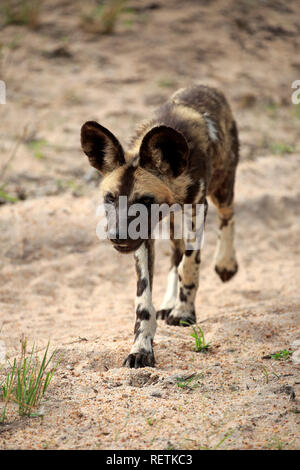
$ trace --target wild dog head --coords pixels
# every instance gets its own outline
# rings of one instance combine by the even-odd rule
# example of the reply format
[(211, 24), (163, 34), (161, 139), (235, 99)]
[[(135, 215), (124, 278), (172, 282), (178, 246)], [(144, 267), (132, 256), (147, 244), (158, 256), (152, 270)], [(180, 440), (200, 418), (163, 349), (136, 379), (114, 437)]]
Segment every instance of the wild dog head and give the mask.
[(108, 235), (115, 248), (120, 252), (126, 253), (134, 251), (140, 246), (145, 237), (131, 235), (128, 226), (136, 217), (133, 213), (134, 205), (141, 204), (147, 210), (146, 215), (148, 219), (148, 229), (147, 238), (151, 236), (150, 230), (153, 228), (150, 222), (151, 208), (153, 204), (171, 204), (175, 202), (174, 195), (165, 181), (179, 177), (187, 168), (189, 151), (187, 143), (182, 134), (172, 128), (163, 125), (154, 127), (144, 134), (140, 140), (137, 151), (125, 153), (119, 141), (108, 129), (93, 121), (88, 121), (81, 128), (81, 143), (84, 153), (88, 156), (90, 164), (104, 176), (101, 186), (101, 193), (106, 209), (106, 214), (108, 225)]

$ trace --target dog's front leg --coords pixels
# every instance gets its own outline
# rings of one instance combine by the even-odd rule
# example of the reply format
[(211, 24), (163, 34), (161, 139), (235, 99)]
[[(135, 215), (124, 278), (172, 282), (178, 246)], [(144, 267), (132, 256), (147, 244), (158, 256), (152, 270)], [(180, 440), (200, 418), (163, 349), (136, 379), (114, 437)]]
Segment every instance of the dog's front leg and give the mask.
[(153, 348), (153, 340), (156, 329), (156, 313), (152, 303), (152, 285), (154, 257), (154, 240), (146, 240), (135, 253), (135, 258), (137, 277), (137, 291), (135, 303), (136, 315), (136, 321), (134, 329), (135, 339), (129, 355), (125, 360), (123, 365), (132, 368), (138, 368), (148, 366), (153, 367), (155, 363)]

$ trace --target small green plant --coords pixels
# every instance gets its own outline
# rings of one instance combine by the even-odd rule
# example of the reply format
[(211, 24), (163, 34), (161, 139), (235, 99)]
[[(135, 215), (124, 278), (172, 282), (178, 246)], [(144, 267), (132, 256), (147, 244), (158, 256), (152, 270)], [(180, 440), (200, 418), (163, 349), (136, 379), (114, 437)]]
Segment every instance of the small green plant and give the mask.
[(175, 448), (172, 443), (168, 443), (166, 450), (175, 450)]
[(1, 186), (0, 189), (0, 199), (4, 200), (4, 202), (9, 202), (14, 203), (18, 201), (18, 198), (14, 197), (10, 195), (4, 190), (4, 186)]
[(283, 349), (285, 350), (281, 350), (273, 354), (271, 354), (271, 358), (275, 360), (286, 360), (290, 358), (290, 357), (293, 353), (293, 351), (291, 350)]
[(278, 104), (274, 103), (271, 103), (266, 106), (266, 108), (268, 113), (271, 117), (275, 117), (277, 113), (278, 109)]
[(203, 331), (202, 330), (199, 326), (197, 326), (197, 330), (195, 326), (192, 327), (193, 331), (190, 336), (194, 338), (195, 340), (195, 348), (196, 352), (207, 352), (207, 351), (210, 347), (210, 343), (206, 343)]
[(40, 362), (37, 356), (34, 344), (29, 354), (27, 354), (27, 342), (26, 338), (21, 338), (21, 355), (19, 361), (15, 358), (12, 365), (11, 370), (2, 384), (0, 388), (4, 403), (4, 408), (0, 418), (0, 422), (5, 422), (7, 408), (9, 401), (14, 401), (18, 406), (18, 412), (20, 416), (34, 416), (33, 410), (37, 410), (57, 368), (59, 362), (59, 358), (53, 367), (47, 371), (56, 351), (54, 351), (48, 359), (49, 342), (46, 348), (42, 361)]
[(179, 388), (186, 389), (190, 389), (190, 390), (194, 389), (198, 387), (197, 381), (200, 377), (203, 374), (201, 373), (199, 374), (194, 374), (191, 376), (184, 379), (180, 377), (177, 377), (177, 385)]
[(193, 331), (190, 335), (190, 336), (194, 338), (195, 342), (195, 351), (198, 352), (207, 352), (207, 351), (210, 347), (210, 343), (206, 343), (205, 339), (204, 334), (201, 328), (197, 324), (197, 330), (195, 326), (192, 327)]
[(271, 370), (271, 374), (265, 366), (261, 365), (261, 368), (266, 380), (267, 385), (268, 384), (270, 379), (270, 375), (272, 375), (278, 379), (279, 379), (279, 377), (278, 375), (270, 365)]
[[(204, 334), (201, 328), (197, 324), (197, 329), (193, 326), (192, 325), (193, 332), (189, 335), (194, 338), (195, 342), (195, 351), (198, 352), (207, 352), (207, 351), (210, 347), (210, 343), (206, 343), (205, 339)], [(180, 321), (181, 325), (190, 326), (190, 323), (182, 320)]]
[(146, 419), (147, 423), (149, 426), (153, 426), (154, 422), (154, 419), (150, 417)]
[(26, 25), (31, 29), (35, 29), (39, 26), (40, 22), (40, 15), (42, 0), (1, 0), (0, 12), (2, 15), (5, 24), (9, 24)]
[(33, 140), (29, 142), (28, 143), (29, 148), (33, 151), (33, 154), (36, 159), (40, 160), (44, 158), (44, 149), (47, 145), (47, 144), (46, 140), (42, 139), (38, 139), (40, 140)]
[(1, 384), (3, 398), (5, 402), (4, 408), (1, 416), (0, 421), (2, 423), (5, 421), (7, 405), (10, 399), (11, 394), (13, 389), (15, 378), (16, 368), (17, 366), (16, 359), (14, 359), (12, 370), (7, 376), (5, 381)]
[(65, 180), (59, 179), (56, 181), (57, 187), (61, 190), (65, 190), (69, 188), (74, 190), (75, 191), (80, 189), (80, 187), (78, 183), (76, 183), (76, 181), (69, 179), (71, 180)]
[(162, 79), (158, 81), (158, 85), (163, 88), (171, 88), (176, 86), (176, 84), (172, 79), (164, 78), (166, 79)]
[(109, 34), (113, 33), (118, 19), (123, 10), (124, 7), (127, 0), (108, 0), (105, 2), (97, 2), (86, 11), (86, 7), (83, 13), (81, 19), (81, 25), (86, 31), (94, 33)]
[(266, 383), (269, 383), (269, 374), (267, 368), (264, 366), (262, 366), (262, 370), (264, 375), (265, 375), (266, 381)]

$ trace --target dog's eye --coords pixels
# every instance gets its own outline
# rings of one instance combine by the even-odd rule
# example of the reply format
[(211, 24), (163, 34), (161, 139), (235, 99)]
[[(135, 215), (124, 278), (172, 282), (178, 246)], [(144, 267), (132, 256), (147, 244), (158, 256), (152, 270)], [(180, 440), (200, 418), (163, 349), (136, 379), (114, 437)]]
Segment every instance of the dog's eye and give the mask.
[(114, 203), (116, 199), (114, 195), (111, 193), (107, 193), (104, 197), (104, 202), (108, 204), (112, 204)]

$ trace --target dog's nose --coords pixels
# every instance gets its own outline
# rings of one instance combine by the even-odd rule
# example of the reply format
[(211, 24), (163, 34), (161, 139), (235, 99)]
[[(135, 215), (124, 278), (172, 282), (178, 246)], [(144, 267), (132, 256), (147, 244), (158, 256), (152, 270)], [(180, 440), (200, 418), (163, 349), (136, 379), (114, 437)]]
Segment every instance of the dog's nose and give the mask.
[(120, 241), (118, 237), (118, 234), (116, 230), (114, 229), (110, 229), (108, 233), (108, 238), (109, 238), (111, 242), (115, 243), (119, 243)]
[(122, 244), (126, 243), (126, 239), (125, 239), (121, 237), (120, 239), (120, 234), (117, 230), (113, 229), (110, 229), (108, 233), (108, 237), (111, 242), (115, 244)]

